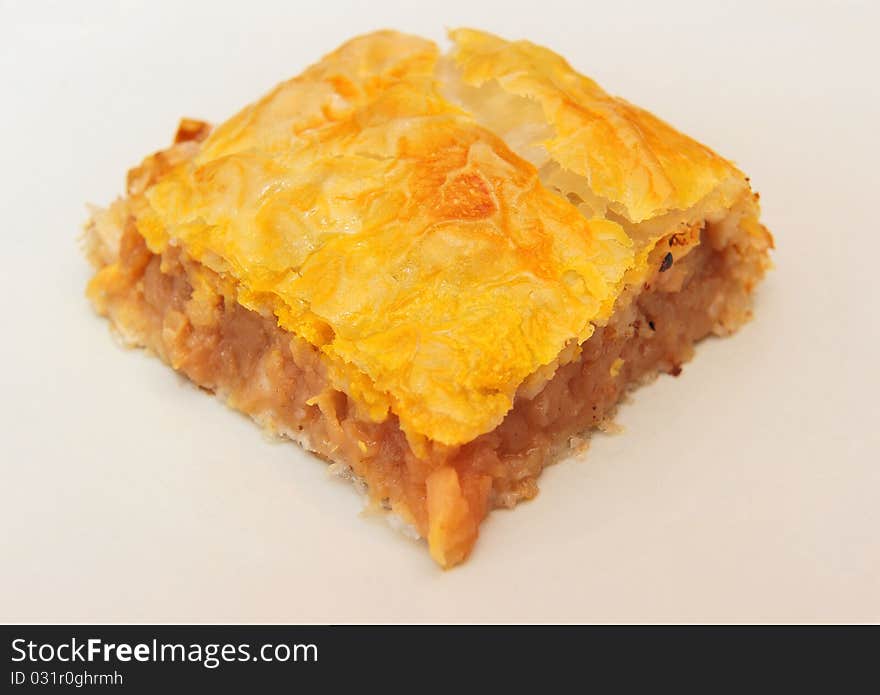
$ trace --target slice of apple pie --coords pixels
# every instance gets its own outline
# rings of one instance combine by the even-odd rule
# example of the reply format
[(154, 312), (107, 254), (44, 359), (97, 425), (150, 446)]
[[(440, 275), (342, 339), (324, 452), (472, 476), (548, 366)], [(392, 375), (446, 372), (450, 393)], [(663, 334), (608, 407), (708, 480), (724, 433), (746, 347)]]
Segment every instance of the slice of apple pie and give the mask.
[(87, 227), (87, 254), (97, 270), (87, 289), (92, 302), (130, 344), (146, 347), (177, 370), (271, 430), (289, 437), (363, 483), (373, 504), (401, 518), (427, 540), (432, 557), (446, 568), (468, 557), (487, 511), (535, 496), (537, 475), (609, 416), (627, 389), (660, 371), (676, 374), (704, 335), (729, 333), (750, 317), (750, 294), (768, 267), (772, 237), (758, 221), (757, 197), (738, 168), (649, 113), (608, 94), (548, 49), (471, 30), (456, 30), (446, 56), (430, 41), (385, 30), (354, 39), (217, 127), (184, 119), (173, 144), (129, 171), (126, 196), (94, 214)]

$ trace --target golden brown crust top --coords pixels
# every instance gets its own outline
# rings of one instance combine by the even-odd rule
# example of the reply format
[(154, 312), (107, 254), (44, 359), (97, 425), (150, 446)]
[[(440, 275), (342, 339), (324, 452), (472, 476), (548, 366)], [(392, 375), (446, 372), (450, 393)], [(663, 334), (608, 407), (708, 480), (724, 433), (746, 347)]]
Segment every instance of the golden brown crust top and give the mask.
[(538, 102), (553, 134), (541, 143), (553, 159), (570, 171), (585, 177), (596, 195), (608, 201), (612, 208), (633, 222), (639, 222), (671, 210), (684, 210), (696, 204), (727, 178), (742, 176), (731, 164), (704, 146), (679, 132), (650, 113), (607, 93), (592, 80), (578, 73), (558, 54), (527, 41), (510, 42), (488, 33), (467, 29), (458, 29), (449, 33), (455, 44), (452, 56), (466, 84), (478, 86), (494, 79), (505, 92)]
[[(386, 31), (353, 40), (215, 129), (193, 159), (175, 166), (149, 187), (136, 207), (138, 229), (155, 253), (174, 243), (233, 284), (240, 304), (276, 316), (280, 325), (321, 349), (337, 387), (351, 394), (378, 421), (393, 413), (415, 446), (426, 440), (452, 445), (469, 441), (500, 423), (525, 378), (554, 359), (567, 344), (584, 341), (608, 317), (634, 259), (634, 245), (621, 226), (607, 219), (587, 219), (578, 209), (542, 185), (536, 169), (463, 110), (447, 101), (436, 89), (437, 47), (430, 41)], [(691, 206), (734, 171), (729, 164), (645, 112), (608, 96), (553, 54), (530, 44), (507, 44), (489, 35), (460, 31), (453, 34), (467, 81), (497, 79), (504, 88), (540, 101), (557, 134), (546, 146), (568, 168), (589, 178), (596, 191), (636, 220), (661, 211)], [(180, 137), (195, 146), (205, 133), (194, 125)]]

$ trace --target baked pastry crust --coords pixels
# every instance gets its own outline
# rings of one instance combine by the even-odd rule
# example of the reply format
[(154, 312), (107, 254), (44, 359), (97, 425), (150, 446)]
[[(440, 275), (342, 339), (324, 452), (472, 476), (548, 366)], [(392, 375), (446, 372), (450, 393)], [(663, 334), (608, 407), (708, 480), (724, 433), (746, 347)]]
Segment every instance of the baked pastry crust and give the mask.
[(153, 252), (161, 253), (173, 239), (193, 257), (235, 283), (239, 303), (278, 318), (280, 326), (318, 346), (331, 364), (334, 384), (359, 399), (375, 420), (395, 414), (414, 445), (423, 438), (449, 445), (460, 444), (496, 427), (511, 406), (517, 388), (529, 374), (555, 358), (569, 340), (583, 341), (610, 312), (620, 279), (632, 259), (631, 242), (617, 223), (588, 218), (542, 186), (534, 169), (433, 89), (436, 47), (427, 41), (385, 32), (350, 42), (299, 77), (284, 84), (213, 132), (193, 161), (176, 167), (150, 190), (136, 221)]
[[(137, 319), (112, 310), (110, 305), (133, 275), (118, 259), (126, 239), (143, 241), (147, 255), (186, 270), (188, 325), (215, 322), (218, 297), (259, 315), (316, 354), (329, 390), (343, 394), (361, 422), (396, 422), (415, 458), (427, 461), (445, 457), (501, 426), (518, 400), (538, 394), (562, 365), (578, 359), (585, 341), (627, 307), (657, 269), (658, 244), (666, 240), (660, 263), (670, 265), (698, 247), (705, 225), (726, 223), (764, 259), (745, 282), (747, 294), (764, 269), (770, 237), (757, 220), (757, 206), (746, 179), (732, 164), (645, 111), (609, 95), (551, 51), (527, 42), (510, 42), (479, 31), (456, 30), (451, 55), (442, 58), (432, 42), (386, 30), (354, 39), (214, 129), (193, 120), (182, 123), (173, 147), (149, 158), (129, 175), (128, 198), (96, 216), (91, 228), (89, 255), (100, 269), (88, 288), (93, 301), (138, 343), (151, 345)], [(456, 468), (439, 464), (435, 475), (422, 476), (430, 545), (441, 564), (454, 564), (470, 550), (447, 552), (449, 530), (468, 509)], [(419, 520), (411, 508), (402, 515)]]
[(545, 48), (526, 41), (509, 42), (481, 31), (460, 29), (450, 33), (454, 42), (453, 61), (461, 71), (464, 84), (475, 88), (493, 80), (506, 93), (538, 102), (544, 121), (553, 131), (542, 143), (549, 157), (569, 171), (587, 179), (592, 193), (631, 222), (642, 222), (673, 210), (687, 210), (732, 178), (740, 183), (732, 189), (726, 203), (730, 203), (744, 182), (744, 177), (733, 165), (704, 146), (679, 132), (650, 113), (621, 99), (609, 95), (590, 79), (578, 73), (560, 56)]

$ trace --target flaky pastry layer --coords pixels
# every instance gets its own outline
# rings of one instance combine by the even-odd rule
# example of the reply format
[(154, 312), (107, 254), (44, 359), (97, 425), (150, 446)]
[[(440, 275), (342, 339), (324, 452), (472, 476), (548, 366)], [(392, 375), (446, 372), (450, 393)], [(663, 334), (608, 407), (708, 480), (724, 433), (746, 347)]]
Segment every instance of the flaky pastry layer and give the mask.
[[(280, 326), (314, 345), (325, 355), (335, 385), (355, 398), (374, 421), (396, 416), (416, 449), (430, 441), (456, 446), (496, 427), (513, 405), (516, 391), (531, 374), (552, 363), (568, 343), (581, 343), (609, 319), (616, 301), (668, 225), (643, 238), (627, 225), (711, 202), (717, 215), (748, 190), (744, 177), (726, 161), (642, 111), (609, 96), (549, 51), (524, 42), (510, 43), (480, 32), (460, 31), (452, 57), (462, 76), (444, 69), (433, 42), (385, 31), (353, 40), (215, 129), (194, 154), (134, 196), (134, 223), (154, 254), (178, 245), (226, 282), (240, 304), (277, 320)], [(450, 97), (457, 85), (476, 90), (491, 83), (517, 97), (538, 100), (551, 138), (526, 145), (545, 148), (550, 158), (594, 198), (607, 201), (607, 209), (585, 213), (564, 196), (578, 193), (543, 183), (539, 170), (486, 126), (472, 92), (468, 101)], [(713, 212), (701, 208), (696, 224)]]
[[(758, 220), (758, 204), (745, 176), (730, 163), (648, 113), (608, 94), (547, 49), (470, 30), (457, 30), (448, 56), (427, 40), (386, 31), (354, 39), (214, 129), (198, 121), (183, 121), (174, 145), (148, 158), (128, 175), (128, 196), (94, 216), (87, 235), (89, 256), (99, 269), (88, 290), (93, 301), (133, 343), (146, 346), (196, 382), (225, 394), (232, 405), (286, 431), (323, 456), (350, 467), (380, 500), (429, 539), (433, 556), (446, 567), (467, 556), (487, 509), (534, 495), (536, 477), (575, 434), (603, 420), (629, 385), (659, 370), (675, 370), (707, 332), (729, 332), (748, 317), (748, 298), (766, 268), (771, 237)], [(239, 352), (244, 345), (272, 345), (275, 352), (250, 355), (260, 365), (271, 357), (270, 372), (220, 369), (217, 355)], [(662, 329), (638, 332), (647, 303), (668, 319)], [(299, 360), (307, 360), (312, 377), (303, 377)], [(583, 385), (562, 393), (559, 383)]]

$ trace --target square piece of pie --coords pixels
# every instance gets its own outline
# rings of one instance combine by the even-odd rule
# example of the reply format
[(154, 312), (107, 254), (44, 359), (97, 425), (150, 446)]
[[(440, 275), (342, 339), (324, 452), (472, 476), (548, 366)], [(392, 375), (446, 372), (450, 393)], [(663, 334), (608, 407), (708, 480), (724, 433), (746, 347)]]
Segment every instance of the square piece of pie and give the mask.
[(757, 196), (737, 167), (649, 113), (607, 93), (548, 49), (471, 30), (455, 30), (447, 55), (427, 40), (386, 30), (354, 39), (219, 126), (184, 119), (171, 146), (147, 158), (128, 174), (127, 195), (94, 214), (86, 229), (86, 253), (97, 269), (87, 294), (128, 343), (147, 348), (178, 371), (272, 431), (290, 437), (363, 484), (372, 503), (425, 536), (433, 559), (446, 568), (468, 557), (487, 511), (533, 497), (541, 470), (584, 441), (581, 436), (605, 422), (627, 389), (660, 372), (678, 373), (698, 340), (710, 334), (728, 334), (749, 318), (752, 291), (768, 267), (772, 238), (758, 220)]

